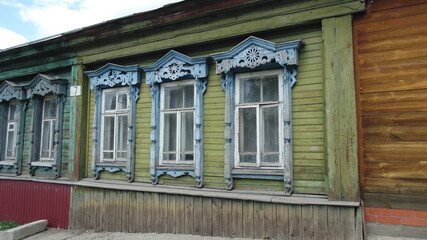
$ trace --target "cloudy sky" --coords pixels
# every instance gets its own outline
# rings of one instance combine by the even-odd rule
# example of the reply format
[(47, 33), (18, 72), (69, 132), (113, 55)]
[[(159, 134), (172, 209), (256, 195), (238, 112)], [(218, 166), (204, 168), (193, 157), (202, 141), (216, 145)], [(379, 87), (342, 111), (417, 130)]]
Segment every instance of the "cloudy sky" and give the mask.
[(181, 0), (121, 0), (117, 1), (101, 0), (0, 0), (0, 49), (4, 49), (31, 41), (51, 36), (86, 26), (139, 12), (155, 9), (167, 4), (180, 1)]

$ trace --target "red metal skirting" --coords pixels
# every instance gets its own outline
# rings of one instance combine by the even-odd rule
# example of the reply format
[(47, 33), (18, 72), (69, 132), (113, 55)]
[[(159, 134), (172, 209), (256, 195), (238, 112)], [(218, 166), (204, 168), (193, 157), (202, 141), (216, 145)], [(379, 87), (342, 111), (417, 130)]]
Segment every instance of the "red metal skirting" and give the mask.
[(48, 219), (48, 227), (63, 228), (68, 228), (68, 224), (70, 200), (70, 186), (59, 184), (44, 183), (28, 181), (0, 180), (0, 221), (14, 221), (22, 224), (41, 219)]

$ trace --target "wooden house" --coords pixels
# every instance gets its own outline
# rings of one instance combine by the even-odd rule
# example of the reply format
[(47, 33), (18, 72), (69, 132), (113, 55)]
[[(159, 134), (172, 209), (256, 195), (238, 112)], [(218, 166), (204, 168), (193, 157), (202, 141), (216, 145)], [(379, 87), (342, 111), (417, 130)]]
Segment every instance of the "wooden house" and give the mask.
[[(19, 108), (16, 120), (3, 116), (1, 126), (15, 126), (14, 159), (5, 159), (10, 148), (3, 149), (0, 164), (0, 219), (26, 221), (46, 217), (52, 226), (93, 229), (106, 231), (180, 233), (214, 236), (278, 239), (363, 239), (363, 216), (359, 189), (357, 107), (354, 71), (352, 16), (365, 10), (365, 4), (357, 0), (278, 1), (274, 0), (187, 0), (158, 9), (110, 21), (0, 52), (0, 97), (3, 112)], [(49, 150), (53, 160), (44, 160), (44, 131), (50, 123)], [(51, 102), (57, 104), (54, 116), (41, 115)], [(9, 131), (3, 128), (1, 141), (8, 142)]]
[(427, 117), (424, 93), (427, 86), (427, 20), (427, 1), (386, 1), (378, 0), (370, 4), (366, 14), (355, 17), (353, 24), (355, 55), (355, 67), (357, 90), (359, 141), (359, 156), (362, 199), (364, 203), (366, 224), (368, 232), (398, 236), (408, 236), (422, 238), (427, 237), (427, 176), (426, 139), (425, 131)]

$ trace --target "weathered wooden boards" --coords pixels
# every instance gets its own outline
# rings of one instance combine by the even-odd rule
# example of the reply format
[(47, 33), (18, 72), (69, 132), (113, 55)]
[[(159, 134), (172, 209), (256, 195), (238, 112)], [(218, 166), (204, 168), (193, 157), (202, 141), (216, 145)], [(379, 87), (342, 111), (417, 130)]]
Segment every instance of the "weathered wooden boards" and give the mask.
[(239, 237), (263, 239), (361, 239), (361, 217), (358, 208), (349, 207), (300, 205), (290, 205), (226, 199), (188, 196), (167, 194), (126, 191), (79, 187), (74, 186), (72, 192), (72, 199), (70, 211), (70, 228), (81, 228), (108, 231), (139, 232), (150, 232), (203, 235), (208, 236)]
[(330, 199), (358, 201), (359, 197), (359, 189), (357, 151), (357, 136), (355, 92), (354, 78), (353, 55), (351, 25), (352, 18), (350, 14), (346, 16), (326, 19), (322, 21), (323, 29), (323, 38), (325, 42), (324, 48), (325, 84), (325, 102), (326, 108), (325, 113), (327, 157), (328, 164), (329, 194)]
[(362, 186), (365, 193), (419, 195), (427, 195), (427, 133), (427, 91), (427, 1), (414, 0), (406, 1), (383, 1), (379, 0), (374, 3), (365, 16), (356, 17), (354, 24), (356, 70), (360, 125), (361, 148), (359, 154), (361, 165)]

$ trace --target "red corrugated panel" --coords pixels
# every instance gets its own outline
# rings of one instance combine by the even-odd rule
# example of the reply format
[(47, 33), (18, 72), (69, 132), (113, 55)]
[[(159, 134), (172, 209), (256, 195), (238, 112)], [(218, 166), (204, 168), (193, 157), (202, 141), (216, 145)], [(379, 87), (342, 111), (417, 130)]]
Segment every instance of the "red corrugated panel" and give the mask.
[(70, 186), (66, 185), (49, 183), (43, 183), (27, 181), (0, 180), (0, 220), (5, 221), (15, 221), (23, 224), (37, 220), (44, 219), (48, 220), (49, 227), (64, 228), (68, 228), (68, 224), (70, 200)]

